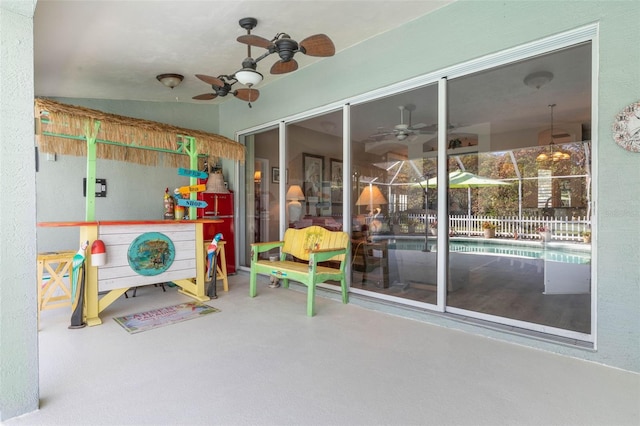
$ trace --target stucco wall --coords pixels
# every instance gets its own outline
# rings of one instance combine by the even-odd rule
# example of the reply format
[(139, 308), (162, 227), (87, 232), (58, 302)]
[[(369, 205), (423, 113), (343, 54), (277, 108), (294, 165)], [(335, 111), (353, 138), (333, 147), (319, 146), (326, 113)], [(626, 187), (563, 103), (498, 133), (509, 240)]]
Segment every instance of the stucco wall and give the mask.
[(0, 421), (38, 408), (38, 357), (36, 295), (34, 284), (36, 267), (35, 231), (35, 190), (33, 134), (33, 24), (32, 20), (35, 2), (10, 2), (2, 1), (0, 5), (0, 127), (0, 186), (3, 190), (0, 206), (0, 291)]

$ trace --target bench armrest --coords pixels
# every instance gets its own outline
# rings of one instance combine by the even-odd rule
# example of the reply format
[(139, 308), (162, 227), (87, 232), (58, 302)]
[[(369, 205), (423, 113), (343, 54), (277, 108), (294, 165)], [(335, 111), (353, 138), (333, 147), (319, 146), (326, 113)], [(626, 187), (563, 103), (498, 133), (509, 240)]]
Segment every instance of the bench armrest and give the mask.
[(254, 250), (259, 253), (265, 252), (275, 248), (283, 247), (284, 241), (273, 241), (271, 242), (267, 242), (251, 243), (250, 245), (252, 250)]
[(328, 260), (335, 256), (347, 253), (347, 248), (330, 248), (326, 249), (312, 250), (310, 253), (310, 262), (314, 262), (316, 263)]
[(276, 248), (280, 248), (284, 245), (284, 241), (275, 241), (271, 242), (266, 242), (252, 243), (250, 244), (251, 248), (251, 262), (257, 262), (260, 253), (267, 252), (272, 249)]

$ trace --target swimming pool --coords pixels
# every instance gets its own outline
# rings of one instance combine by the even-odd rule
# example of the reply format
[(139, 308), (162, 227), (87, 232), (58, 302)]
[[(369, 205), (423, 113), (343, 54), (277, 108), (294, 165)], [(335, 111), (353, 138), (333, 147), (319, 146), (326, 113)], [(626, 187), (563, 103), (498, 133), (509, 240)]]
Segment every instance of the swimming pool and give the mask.
[[(449, 243), (449, 253), (487, 254), (534, 259), (576, 264), (587, 264), (591, 262), (591, 253), (588, 246), (582, 247), (574, 244), (560, 243), (548, 243), (544, 245), (540, 242), (530, 241), (496, 240), (479, 240), (452, 238)], [(425, 246), (424, 238), (401, 239), (391, 238), (387, 240), (389, 250), (424, 250)], [(429, 252), (437, 252), (437, 244), (435, 240), (429, 240), (427, 246)]]

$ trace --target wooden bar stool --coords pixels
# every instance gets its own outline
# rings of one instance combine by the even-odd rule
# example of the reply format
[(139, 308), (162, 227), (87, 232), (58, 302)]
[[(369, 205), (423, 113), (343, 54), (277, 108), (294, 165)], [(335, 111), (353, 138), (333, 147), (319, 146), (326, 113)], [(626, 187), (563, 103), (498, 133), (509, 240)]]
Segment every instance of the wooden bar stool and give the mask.
[[(216, 281), (221, 280), (223, 281), (223, 287), (224, 291), (228, 292), (228, 282), (226, 261), (225, 246), (226, 241), (220, 240), (217, 245), (216, 254)], [(210, 242), (206, 242), (204, 245), (205, 263), (205, 274), (206, 272), (206, 266), (207, 252)]]
[[(71, 307), (72, 303), (71, 284), (72, 286), (72, 270), (73, 258), (76, 253), (75, 251), (62, 251), (58, 252), (39, 253), (37, 256), (37, 276), (38, 298), (38, 326), (41, 311), (47, 309), (53, 309), (67, 306)], [(44, 285), (44, 277), (45, 271), (49, 276), (48, 281)], [(65, 275), (67, 276), (68, 284), (64, 280)]]

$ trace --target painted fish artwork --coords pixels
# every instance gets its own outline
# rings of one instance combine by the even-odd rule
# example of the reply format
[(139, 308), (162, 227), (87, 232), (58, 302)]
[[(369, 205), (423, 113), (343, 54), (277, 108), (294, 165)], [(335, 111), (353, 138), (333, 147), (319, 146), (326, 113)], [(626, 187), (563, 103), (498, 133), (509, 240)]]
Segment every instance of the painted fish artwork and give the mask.
[(131, 244), (128, 250), (128, 262), (133, 271), (144, 276), (153, 276), (158, 275), (166, 271), (172, 264), (175, 258), (175, 247), (171, 239), (164, 234), (157, 232), (147, 232), (137, 237)]

